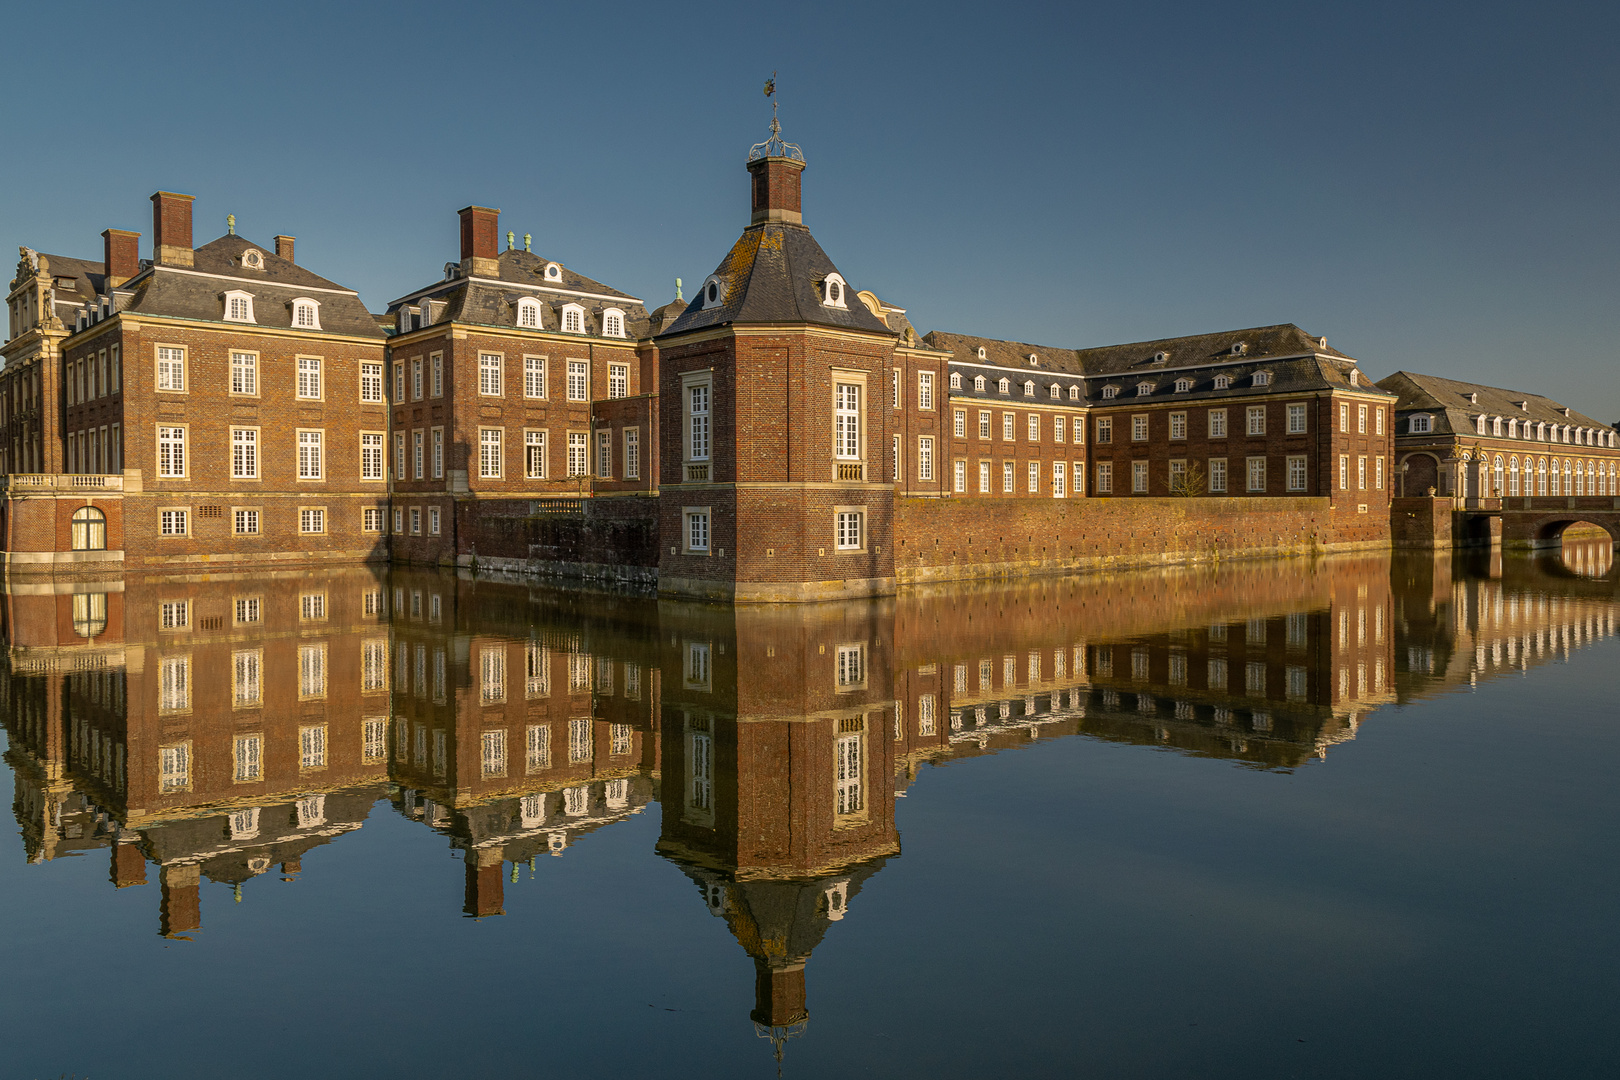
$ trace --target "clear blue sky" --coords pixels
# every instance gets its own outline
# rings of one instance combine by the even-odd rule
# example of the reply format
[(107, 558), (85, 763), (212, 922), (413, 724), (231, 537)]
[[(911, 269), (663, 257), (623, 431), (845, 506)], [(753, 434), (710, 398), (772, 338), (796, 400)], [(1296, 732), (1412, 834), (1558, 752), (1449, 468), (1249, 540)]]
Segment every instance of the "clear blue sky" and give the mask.
[(1355, 356), (1378, 376), (1403, 368), (1546, 393), (1608, 421), (1620, 420), (1620, 298), (1616, 227), (1620, 217), (1620, 4), (884, 4), (878, 3), (316, 4), (20, 5), (6, 16), (11, 61), (0, 129), (0, 243), (97, 258), (104, 227), (151, 231), (148, 195), (160, 187), (194, 194), (198, 243), (222, 234), (227, 212), (249, 238), (295, 233), (301, 263), (359, 290), (372, 308), (436, 276), (458, 253), (455, 210), (473, 201), (503, 209), (502, 228), (534, 233), (536, 251), (656, 304), (713, 270), (747, 219), (746, 151), (768, 128), (762, 81), (777, 69), (785, 134), (806, 150), (805, 219), (850, 281), (908, 309), (919, 327), (1079, 347), (1292, 320)]

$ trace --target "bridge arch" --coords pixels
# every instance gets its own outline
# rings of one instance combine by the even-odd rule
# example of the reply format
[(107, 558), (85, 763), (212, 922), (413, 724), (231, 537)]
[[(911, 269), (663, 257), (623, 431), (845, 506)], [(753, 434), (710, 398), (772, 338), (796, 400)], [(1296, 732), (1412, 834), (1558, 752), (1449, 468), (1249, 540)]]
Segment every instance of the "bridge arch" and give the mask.
[[(1576, 512), (1566, 513), (1538, 520), (1532, 527), (1534, 537), (1538, 543), (1549, 543), (1562, 540), (1564, 532), (1570, 527), (1576, 525), (1587, 525), (1602, 529), (1606, 532), (1612, 542), (1620, 543), (1620, 518), (1614, 518), (1610, 515), (1591, 515), (1583, 516)], [(1600, 517), (1605, 520), (1593, 520)]]

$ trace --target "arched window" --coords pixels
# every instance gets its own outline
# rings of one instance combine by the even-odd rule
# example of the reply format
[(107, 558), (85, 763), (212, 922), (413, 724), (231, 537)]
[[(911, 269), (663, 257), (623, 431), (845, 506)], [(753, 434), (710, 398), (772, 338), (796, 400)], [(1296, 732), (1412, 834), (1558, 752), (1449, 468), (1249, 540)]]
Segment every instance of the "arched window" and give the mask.
[(292, 303), (292, 327), (302, 329), (321, 329), (319, 318), (319, 305), (317, 301), (307, 298), (297, 298)]
[(584, 308), (577, 304), (567, 304), (562, 309), (562, 331), (570, 333), (584, 333)]
[(1147, 382), (1143, 382), (1138, 384), (1136, 388), (1137, 396), (1149, 396), (1152, 392), (1154, 388), (1154, 384)]
[(1214, 389), (1219, 390), (1224, 390), (1229, 388), (1231, 383), (1231, 377), (1225, 374), (1221, 374), (1214, 377)]
[(1026, 381), (1024, 384), (1024, 396), (1028, 398), (1033, 398), (1035, 395), (1035, 385), (1033, 381)]
[(1081, 388), (1078, 384), (1070, 387), (1069, 390), (1069, 399), (1072, 401), (1079, 401), (1081, 397)]
[(1504, 493), (1504, 460), (1501, 454), (1497, 454), (1494, 459), (1493, 478), (1493, 493), (1495, 497), (1501, 497)]
[(1061, 393), (1061, 388), (1058, 384), (1054, 383), (1050, 385), (1049, 392), (1049, 397), (1054, 400), (1060, 399)]
[(980, 392), (984, 392), (987, 387), (987, 381), (984, 376), (980, 375), (975, 377), (974, 384), (975, 391)]
[(1272, 374), (1268, 371), (1260, 371), (1253, 374), (1252, 383), (1255, 386), (1265, 386), (1270, 384)]
[(847, 291), (847, 284), (838, 273), (831, 273), (823, 280), (822, 299), (823, 306), (843, 309), (847, 309), (846, 297)]
[(624, 338), (625, 334), (624, 325), (624, 313), (618, 308), (608, 308), (603, 313), (603, 336)]
[(517, 303), (516, 313), (517, 317), (516, 322), (519, 327), (539, 329), (541, 325), (541, 310), (539, 301), (533, 298), (522, 298)]
[(83, 638), (93, 638), (105, 631), (107, 620), (107, 593), (79, 593), (72, 597), (73, 628), (76, 635)]
[(1178, 378), (1175, 383), (1175, 392), (1180, 393), (1184, 393), (1190, 391), (1193, 384), (1191, 379), (1185, 378)]
[(1548, 493), (1547, 463), (1545, 457), (1537, 460), (1537, 489), (1536, 494), (1540, 496), (1546, 496)]
[(962, 377), (960, 372), (953, 371), (950, 375), (950, 388), (954, 390), (963, 389)]
[(1520, 495), (1520, 486), (1519, 463), (1516, 455), (1509, 458), (1508, 485), (1508, 492), (1510, 496), (1516, 497)]
[(1574, 486), (1573, 491), (1575, 495), (1580, 496), (1585, 495), (1585, 475), (1582, 461), (1576, 460), (1573, 465), (1574, 473)]
[(1117, 396), (1118, 391), (1118, 387), (1114, 386), (1105, 386), (1102, 390), (1102, 397), (1105, 399), (1111, 399)]
[(998, 388), (1000, 393), (1005, 394), (1010, 394), (1010, 380), (1004, 377), (999, 380)]
[(702, 305), (702, 311), (720, 307), (724, 301), (726, 290), (725, 282), (719, 277), (712, 274), (701, 287), (699, 295)]
[(1574, 490), (1572, 486), (1573, 472), (1573, 463), (1571, 459), (1565, 459), (1563, 464), (1564, 480), (1564, 491), (1566, 496), (1573, 494)]
[(73, 515), (71, 521), (71, 542), (72, 550), (80, 551), (89, 550), (106, 550), (106, 518), (101, 510), (92, 506), (85, 506), (77, 510)]

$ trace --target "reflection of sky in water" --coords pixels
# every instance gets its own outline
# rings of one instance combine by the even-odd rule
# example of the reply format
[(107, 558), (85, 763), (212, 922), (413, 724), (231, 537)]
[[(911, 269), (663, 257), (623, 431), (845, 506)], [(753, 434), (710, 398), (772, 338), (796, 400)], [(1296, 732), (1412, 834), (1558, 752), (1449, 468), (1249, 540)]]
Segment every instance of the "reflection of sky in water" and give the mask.
[[(774, 1034), (788, 1073), (1189, 1075), (1592, 1072), (1612, 1054), (1604, 1010), (1616, 956), (1612, 669), (1617, 612), (1612, 547), (1582, 541), (1550, 555), (1268, 563), (920, 590), (890, 600), (790, 609), (724, 609), (401, 572), (379, 581), (368, 570), (203, 584), (129, 579), (103, 593), (6, 596), (12, 673), (3, 683), (15, 839), (0, 847), (0, 887), (13, 927), (0, 937), (11, 1060), (22, 1075), (347, 1075), (388, 1071), (615, 1071), (724, 1077), (770, 1069)], [(113, 1009), (117, 1024), (72, 1022), (87, 1007)]]

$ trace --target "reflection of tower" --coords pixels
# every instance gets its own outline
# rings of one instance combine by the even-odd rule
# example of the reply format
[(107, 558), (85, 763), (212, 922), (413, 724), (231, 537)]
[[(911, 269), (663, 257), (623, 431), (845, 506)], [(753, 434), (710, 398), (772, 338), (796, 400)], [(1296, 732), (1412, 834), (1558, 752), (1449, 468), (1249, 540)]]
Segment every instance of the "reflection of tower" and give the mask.
[(875, 601), (788, 608), (717, 608), (665, 603), (659, 620), (669, 652), (663, 665), (662, 832), (658, 847), (699, 885), (711, 913), (723, 919), (755, 964), (755, 1003), (750, 1015), (760, 1034), (777, 1045), (803, 1031), (808, 1018), (805, 964), (831, 924), (841, 920), (864, 882), (899, 848), (894, 819), (891, 669), (892, 601)]

